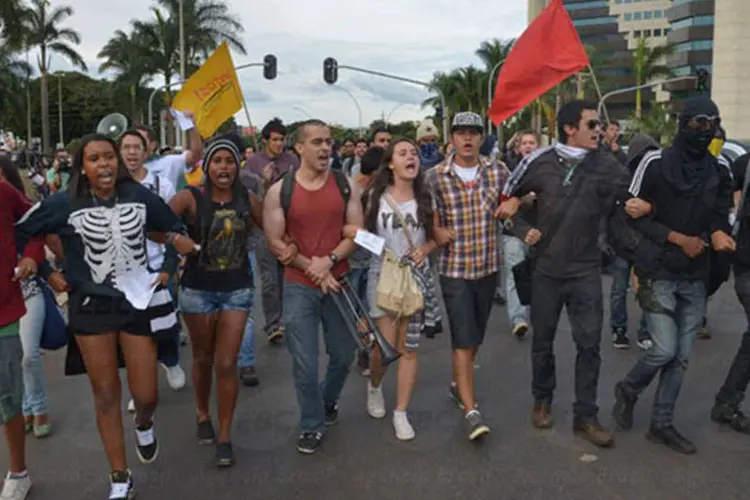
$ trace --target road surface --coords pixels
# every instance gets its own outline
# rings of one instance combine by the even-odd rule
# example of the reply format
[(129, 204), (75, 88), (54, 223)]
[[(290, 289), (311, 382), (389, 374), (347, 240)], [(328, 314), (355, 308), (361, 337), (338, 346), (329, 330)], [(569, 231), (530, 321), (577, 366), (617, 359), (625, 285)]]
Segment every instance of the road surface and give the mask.
[[(530, 426), (530, 342), (512, 339), (504, 308), (495, 306), (477, 374), (477, 392), (491, 433), (481, 445), (467, 441), (460, 415), (446, 396), (451, 367), (448, 334), (422, 341), (419, 379), (409, 414), (418, 436), (410, 444), (396, 441), (389, 418), (378, 421), (368, 418), (365, 407), (365, 380), (355, 372), (348, 380), (340, 404), (340, 423), (331, 429), (320, 453), (307, 457), (295, 452), (297, 413), (289, 356), (284, 347), (268, 347), (262, 339), (257, 340), (257, 367), (261, 381), (259, 388), (241, 388), (233, 435), (237, 463), (233, 469), (218, 470), (212, 465), (213, 447), (199, 447), (194, 437), (194, 409), (190, 383), (180, 392), (171, 391), (162, 376), (156, 427), (161, 447), (158, 461), (146, 467), (136, 460), (129, 418), (126, 436), (139, 499), (161, 499), (442, 500), (455, 499), (520, 500), (525, 499), (660, 500), (747, 499), (750, 488), (749, 461), (750, 439), (709, 422), (709, 410), (745, 327), (745, 318), (728, 283), (709, 304), (709, 320), (714, 339), (697, 341), (677, 410), (677, 427), (696, 442), (699, 452), (685, 457), (644, 440), (653, 390), (647, 391), (637, 409), (635, 430), (616, 434), (616, 448), (603, 451), (572, 435), (572, 373), (574, 354), (568, 322), (563, 318), (557, 341), (558, 387), (553, 408), (556, 426), (543, 432)], [(34, 483), (33, 500), (101, 500), (108, 497), (108, 468), (96, 428), (90, 389), (86, 377), (63, 377), (63, 351), (44, 355), (54, 434), (44, 441), (28, 438), (28, 460)], [(600, 397), (602, 423), (609, 426), (614, 384), (639, 356), (639, 348), (616, 352), (605, 327)], [(384, 386), (389, 409), (394, 403), (394, 374), (390, 373)], [(7, 451), (0, 446), (0, 469), (7, 468)], [(639, 318), (631, 298), (631, 329)], [(190, 349), (183, 348), (183, 367), (188, 367)], [(611, 279), (604, 277), (606, 296)]]

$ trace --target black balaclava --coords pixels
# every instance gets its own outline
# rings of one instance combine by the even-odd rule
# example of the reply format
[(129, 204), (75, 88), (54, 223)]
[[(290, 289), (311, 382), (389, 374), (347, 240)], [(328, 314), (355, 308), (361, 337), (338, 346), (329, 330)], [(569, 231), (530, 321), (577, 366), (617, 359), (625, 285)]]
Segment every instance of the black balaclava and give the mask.
[(685, 107), (679, 118), (679, 129), (673, 145), (664, 152), (662, 163), (662, 174), (669, 184), (684, 196), (694, 196), (701, 192), (715, 171), (713, 158), (708, 149), (716, 131), (714, 127), (706, 131), (687, 128), (687, 123), (693, 118), (698, 116), (719, 117), (719, 111), (717, 105), (707, 97), (699, 96), (688, 99), (685, 103)]

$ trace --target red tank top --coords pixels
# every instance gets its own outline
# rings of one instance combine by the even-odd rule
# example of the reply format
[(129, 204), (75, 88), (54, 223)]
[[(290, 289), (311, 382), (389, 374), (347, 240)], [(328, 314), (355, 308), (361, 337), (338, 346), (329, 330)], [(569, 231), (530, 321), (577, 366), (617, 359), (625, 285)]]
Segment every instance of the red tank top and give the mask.
[[(286, 225), (287, 233), (296, 240), (300, 254), (309, 258), (316, 257), (328, 257), (341, 241), (343, 237), (343, 228), (345, 221), (346, 206), (333, 174), (329, 174), (326, 182), (322, 188), (314, 191), (306, 190), (299, 183), (295, 183), (292, 199), (286, 218)], [(285, 268), (284, 275), (286, 280), (296, 283), (316, 288), (315, 284), (308, 278), (302, 270), (291, 266)], [(338, 278), (349, 270), (347, 259), (342, 259), (333, 269), (334, 276)]]

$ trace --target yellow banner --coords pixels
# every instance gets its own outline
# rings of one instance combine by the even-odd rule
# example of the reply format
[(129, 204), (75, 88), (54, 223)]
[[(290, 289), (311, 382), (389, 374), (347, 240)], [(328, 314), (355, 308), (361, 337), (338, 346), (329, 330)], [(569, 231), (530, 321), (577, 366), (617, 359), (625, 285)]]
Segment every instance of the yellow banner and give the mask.
[(228, 46), (225, 41), (216, 50), (188, 80), (173, 100), (172, 107), (180, 111), (192, 111), (196, 117), (196, 127), (203, 138), (210, 138), (222, 124), (242, 108), (242, 97), (241, 90)]

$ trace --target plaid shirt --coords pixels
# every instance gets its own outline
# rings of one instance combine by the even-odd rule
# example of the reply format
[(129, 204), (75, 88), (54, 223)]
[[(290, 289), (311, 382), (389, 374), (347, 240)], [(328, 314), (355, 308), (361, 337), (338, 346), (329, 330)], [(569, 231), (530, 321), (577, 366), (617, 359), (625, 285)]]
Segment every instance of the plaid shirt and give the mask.
[(427, 172), (426, 179), (435, 201), (441, 227), (456, 231), (456, 240), (440, 249), (438, 264), (438, 271), (443, 276), (460, 279), (473, 280), (482, 278), (498, 271), (500, 266), (497, 222), (494, 217), (494, 212), (498, 207), (502, 191), (510, 173), (503, 163), (487, 157), (480, 157), (479, 166), (475, 183), (470, 187), (458, 176), (453, 165), (453, 155)]

